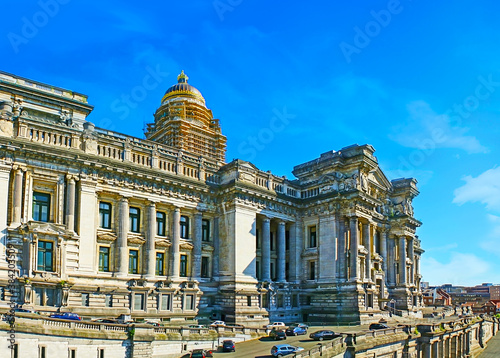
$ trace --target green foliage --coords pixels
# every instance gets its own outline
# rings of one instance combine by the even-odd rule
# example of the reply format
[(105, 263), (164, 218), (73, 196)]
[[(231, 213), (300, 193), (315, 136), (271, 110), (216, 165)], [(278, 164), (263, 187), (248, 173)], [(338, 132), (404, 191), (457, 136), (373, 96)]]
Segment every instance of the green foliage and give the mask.
[(414, 334), (418, 335), (419, 334), (420, 334), (417, 327), (416, 327), (414, 331)]

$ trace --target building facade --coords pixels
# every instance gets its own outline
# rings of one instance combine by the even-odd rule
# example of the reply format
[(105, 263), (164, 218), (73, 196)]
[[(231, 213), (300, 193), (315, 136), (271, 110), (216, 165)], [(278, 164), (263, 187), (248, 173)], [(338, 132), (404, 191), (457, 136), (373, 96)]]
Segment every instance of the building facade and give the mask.
[[(88, 317), (113, 317), (124, 314), (178, 324), (193, 320), (223, 319), (228, 322), (261, 325), (271, 320), (290, 321), (364, 321), (382, 316), (386, 306), (407, 312), (417, 312), (422, 305), (419, 263), (422, 252), (415, 230), (421, 223), (413, 217), (412, 199), (419, 194), (414, 179), (388, 180), (378, 165), (372, 145), (356, 145), (325, 153), (318, 158), (293, 167), (294, 180), (276, 176), (242, 160), (225, 163), (226, 140), (200, 92), (189, 84), (186, 74), (179, 75), (178, 82), (168, 89), (143, 139), (99, 128), (86, 120), (93, 108), (85, 95), (0, 72), (0, 270), (1, 304), (12, 300), (24, 306), (47, 311), (71, 311)], [(16, 290), (9, 289), (9, 262), (15, 262)]]

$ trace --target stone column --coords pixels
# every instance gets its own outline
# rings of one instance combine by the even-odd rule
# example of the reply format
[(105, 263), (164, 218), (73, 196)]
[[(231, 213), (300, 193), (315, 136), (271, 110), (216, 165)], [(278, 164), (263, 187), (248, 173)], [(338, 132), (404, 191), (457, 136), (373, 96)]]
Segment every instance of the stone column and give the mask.
[(213, 220), (213, 243), (214, 247), (212, 265), (212, 278), (218, 280), (219, 274), (219, 249), (220, 245), (219, 240), (219, 219), (220, 218), (216, 217)]
[(147, 222), (148, 224), (146, 232), (146, 260), (147, 264), (146, 269), (146, 278), (154, 278), (156, 274), (156, 255), (155, 240), (157, 231), (156, 218), (156, 206), (154, 202), (152, 202), (148, 205), (147, 214)]
[(384, 274), (387, 279), (388, 271), (388, 267), (387, 246), (387, 230), (383, 229), (380, 234), (379, 236), (380, 240), (380, 248), (381, 250), (380, 255), (381, 255), (383, 259), (383, 264), (382, 262)]
[(66, 204), (66, 212), (65, 219), (66, 225), (68, 230), (74, 232), (75, 225), (75, 192), (76, 194), (75, 185), (76, 187), (74, 176), (67, 176), (67, 181)]
[(372, 281), (371, 272), (371, 258), (372, 248), (370, 234), (370, 224), (368, 223), (363, 223), (362, 225), (363, 237), (363, 243), (367, 251), (367, 252), (365, 260), (365, 277), (370, 281)]
[(345, 218), (340, 217), (339, 224), (339, 246), (338, 251), (339, 261), (338, 276), (341, 281), (345, 281), (346, 279), (346, 237), (345, 222)]
[(172, 227), (171, 264), (171, 275), (172, 279), (179, 279), (180, 275), (180, 216), (181, 218), (180, 212), (180, 208), (175, 207), (174, 212), (173, 211)]
[(406, 237), (403, 236), (399, 238), (399, 284), (402, 285), (406, 285)]
[(286, 280), (285, 267), (286, 253), (285, 222), (281, 220), (278, 224), (277, 237), (277, 282), (285, 282)]
[(202, 246), (202, 214), (203, 213), (199, 212), (194, 214), (194, 219), (193, 242), (193, 275), (195, 279), (199, 279), (201, 276), (201, 268)]
[(127, 198), (124, 197), (120, 199), (119, 208), (119, 216), (118, 235), (117, 239), (118, 253), (118, 271), (115, 276), (122, 277), (127, 276), (128, 272), (128, 259), (129, 255), (128, 248), (128, 241), (129, 219), (129, 203)]
[(23, 171), (19, 168), (14, 170), (13, 204), (13, 208), (12, 225), (19, 224), (21, 223), (22, 213), (22, 200), (23, 178)]
[(262, 241), (261, 245), (262, 249), (261, 248), (262, 256), (262, 281), (271, 281), (270, 272), (270, 263), (271, 259), (270, 254), (270, 219), (266, 217), (262, 221)]
[(298, 258), (297, 253), (300, 252), (299, 247), (297, 244), (297, 237), (296, 233), (297, 227), (296, 223), (292, 223), (289, 228), (289, 239), (290, 243), (289, 254), (289, 281), (294, 282), (298, 280), (296, 268), (300, 263), (300, 255)]
[(409, 257), (412, 262), (410, 269), (410, 277), (409, 284), (414, 284), (415, 282), (415, 265), (416, 263), (414, 251), (414, 239), (415, 238), (411, 237), (408, 243), (409, 247)]
[(350, 218), (350, 233), (351, 237), (350, 244), (350, 280), (357, 280), (359, 276), (358, 275), (358, 248), (359, 244), (358, 231), (358, 219), (355, 215)]

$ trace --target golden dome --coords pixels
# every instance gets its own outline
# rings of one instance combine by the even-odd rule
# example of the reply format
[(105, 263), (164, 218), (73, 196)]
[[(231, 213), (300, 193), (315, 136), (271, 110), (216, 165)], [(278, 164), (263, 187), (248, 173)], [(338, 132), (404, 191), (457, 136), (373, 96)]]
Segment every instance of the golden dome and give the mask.
[(189, 84), (188, 83), (188, 77), (183, 70), (178, 76), (178, 83), (170, 87), (166, 92), (162, 100), (162, 103), (170, 99), (177, 97), (190, 97), (198, 100), (205, 104), (205, 100), (199, 90)]

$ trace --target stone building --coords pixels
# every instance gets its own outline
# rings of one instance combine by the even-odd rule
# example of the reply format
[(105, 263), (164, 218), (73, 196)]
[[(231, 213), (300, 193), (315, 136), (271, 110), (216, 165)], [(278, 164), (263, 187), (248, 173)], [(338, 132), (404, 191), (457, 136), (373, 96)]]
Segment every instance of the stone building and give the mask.
[[(382, 316), (388, 307), (406, 312), (417, 312), (422, 304), (419, 265), (422, 250), (415, 232), (421, 223), (413, 217), (412, 199), (418, 194), (415, 179), (388, 180), (378, 165), (372, 145), (356, 145), (325, 153), (318, 158), (293, 168), (294, 180), (276, 176), (242, 160), (225, 163), (226, 140), (200, 92), (188, 83), (188, 77), (182, 72), (176, 84), (168, 89), (143, 139), (99, 128), (86, 120), (93, 108), (82, 94), (0, 72), (0, 304), (11, 302), (43, 311), (71, 311), (87, 317), (115, 317), (121, 314), (179, 324), (194, 320), (223, 319), (228, 322), (261, 325), (271, 320), (290, 321), (367, 321)], [(9, 288), (8, 262), (15, 264), (16, 290)]]

